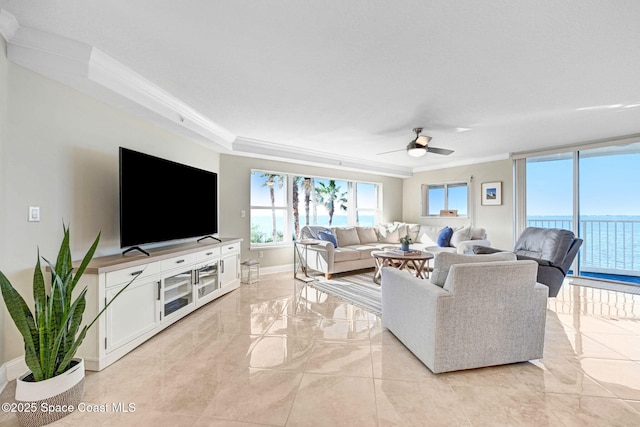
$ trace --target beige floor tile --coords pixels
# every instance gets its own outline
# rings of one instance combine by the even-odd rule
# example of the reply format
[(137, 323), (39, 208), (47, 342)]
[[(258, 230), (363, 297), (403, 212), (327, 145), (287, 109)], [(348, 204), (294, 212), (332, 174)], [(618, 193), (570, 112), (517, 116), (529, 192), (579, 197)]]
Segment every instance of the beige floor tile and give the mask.
[(281, 335), (294, 336), (311, 339), (321, 336), (321, 332), (320, 327), (322, 320), (317, 318), (303, 316), (287, 315), (282, 315), (276, 319), (266, 332), (266, 334), (273, 335)]
[(366, 378), (350, 377), (305, 373), (300, 386), (287, 422), (287, 426), (312, 426), (316, 427), (341, 425), (346, 426), (375, 426), (377, 421), (373, 378)]
[(530, 362), (511, 365), (510, 368), (516, 378), (532, 390), (541, 393), (558, 393), (587, 396), (596, 396), (612, 398), (615, 396), (591, 378), (580, 368), (568, 360), (563, 358), (550, 358)]
[[(611, 347), (604, 345), (596, 340), (592, 339), (593, 333), (586, 334), (573, 331), (565, 332), (547, 332), (545, 335), (545, 341), (544, 354), (551, 354), (555, 356), (561, 355), (566, 356), (603, 358), (612, 359), (625, 359), (625, 356)], [(623, 340), (630, 337), (627, 335), (619, 335), (615, 334), (610, 336)]]
[(559, 419), (547, 409), (544, 400), (544, 395), (523, 388), (484, 386), (473, 386), (452, 386), (453, 390), (461, 403), (461, 409), (474, 426), (558, 426), (562, 425)]
[(302, 372), (310, 355), (313, 344), (313, 340), (308, 338), (294, 335), (276, 336), (265, 335), (256, 339), (249, 351), (248, 357), (249, 357), (248, 366), (252, 368), (262, 368), (286, 370)]
[(600, 333), (626, 335), (630, 335), (632, 332), (606, 321), (603, 319), (579, 313), (562, 314), (558, 313), (557, 316), (562, 323), (574, 329), (575, 331), (585, 333)]
[(370, 343), (344, 342), (316, 341), (309, 353), (309, 357), (304, 372), (336, 375), (365, 377), (372, 378), (373, 374), (371, 351)]
[(585, 373), (619, 398), (633, 400), (640, 400), (640, 364), (632, 361), (618, 360), (596, 359), (587, 358), (580, 361), (580, 364)]
[(377, 410), (379, 421), (379, 426), (414, 426), (418, 427), (429, 426), (471, 426), (471, 423), (462, 410), (461, 404), (456, 395), (450, 387), (434, 387), (430, 384), (416, 382), (375, 379), (375, 386)]
[(319, 328), (319, 333), (315, 339), (326, 340), (365, 341), (370, 342), (369, 329), (369, 322), (366, 320), (352, 320), (330, 319), (323, 319)]
[[(631, 360), (640, 361), (640, 336), (632, 336), (611, 334), (593, 333), (588, 333), (585, 335), (604, 346), (611, 349), (616, 352)], [(607, 357), (593, 355), (592, 357), (598, 357), (607, 358)]]
[(400, 345), (387, 345), (371, 344), (374, 378), (397, 380), (438, 382), (443, 380), (443, 378), (434, 374), (418, 359), (405, 347)]
[(215, 389), (210, 391), (209, 404), (202, 415), (208, 417), (227, 419), (231, 420), (274, 425), (284, 425), (287, 419), (303, 374), (299, 373), (274, 370), (252, 369), (247, 369), (240, 371), (231, 371), (225, 380), (218, 383)]
[[(83, 402), (100, 405), (121, 402), (135, 404), (136, 413), (74, 413), (52, 426), (231, 426), (282, 425), (296, 426), (339, 425), (358, 426), (393, 425), (554, 426), (640, 426), (640, 361), (636, 361), (640, 350), (640, 297), (580, 289), (566, 284), (558, 298), (549, 298), (544, 359), (529, 362), (434, 375), (382, 323), (379, 317), (292, 279), (291, 272), (263, 275), (259, 283), (242, 287), (203, 307), (168, 328), (101, 372), (87, 372)], [(0, 427), (18, 426), (15, 414), (0, 412)], [(0, 395), (2, 403), (13, 398), (16, 381), (11, 381)]]
[(496, 366), (474, 369), (450, 372), (438, 374), (438, 378), (451, 386), (467, 386), (494, 387), (502, 390), (513, 389), (528, 390), (524, 383), (517, 377), (516, 372), (520, 370), (525, 370), (529, 368), (529, 362), (515, 364)]
[(544, 399), (547, 408), (567, 427), (627, 427), (640, 425), (640, 413), (622, 400), (589, 396), (580, 396), (564, 394), (547, 394)]

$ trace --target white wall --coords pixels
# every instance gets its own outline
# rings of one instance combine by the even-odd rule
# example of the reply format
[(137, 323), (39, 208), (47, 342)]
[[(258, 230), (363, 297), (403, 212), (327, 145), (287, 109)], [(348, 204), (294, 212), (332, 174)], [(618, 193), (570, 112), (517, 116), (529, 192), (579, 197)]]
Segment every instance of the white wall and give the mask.
[[(293, 247), (263, 249), (264, 256), (260, 260), (257, 251), (250, 251), (250, 193), (249, 195), (251, 169), (261, 169), (270, 171), (340, 179), (357, 180), (382, 183), (383, 189), (383, 213), (382, 222), (400, 220), (402, 216), (402, 179), (370, 174), (318, 167), (299, 164), (228, 155), (221, 155), (220, 166), (220, 212), (221, 236), (240, 237), (244, 239), (242, 247), (242, 260), (252, 258), (259, 259), (260, 263), (261, 268), (284, 266), (293, 263)], [(241, 219), (240, 210), (246, 210), (246, 217)]]
[[(413, 177), (404, 180), (403, 193), (403, 218), (405, 222), (439, 225), (449, 225), (453, 228), (464, 225), (472, 224), (483, 227), (487, 230), (489, 240), (492, 242), (492, 246), (506, 249), (513, 248), (513, 176), (511, 159), (416, 173)], [(468, 218), (429, 218), (421, 216), (421, 185), (452, 182), (465, 181), (469, 182), (470, 201)], [(481, 206), (480, 192), (481, 182), (502, 181), (502, 206)]]
[[(62, 236), (62, 221), (71, 226), (71, 245), (75, 260), (83, 256), (98, 232), (103, 231), (96, 257), (119, 252), (118, 147), (122, 146), (212, 171), (219, 172), (219, 153), (101, 103), (76, 91), (7, 61), (4, 52), (0, 57), (0, 100), (9, 100), (8, 111), (4, 114), (0, 103), (0, 137), (3, 145), (0, 157), (2, 176), (2, 218), (2, 248), (0, 268), (19, 291), (30, 298), (32, 274), (38, 246), (42, 255), (54, 259)], [(0, 358), (0, 365), (23, 354), (21, 337), (5, 312), (3, 334), (4, 351)], [(170, 194), (152, 209), (170, 208), (187, 201)], [(35, 223), (27, 222), (28, 206), (40, 206), (42, 221)]]
[[(8, 86), (7, 78), (8, 74), (8, 62), (6, 59), (6, 44), (4, 39), (0, 36), (0, 167), (0, 236), (7, 236), (7, 231), (5, 219), (6, 204), (5, 193), (6, 179), (5, 177), (4, 158), (7, 122)], [(4, 356), (4, 320), (5, 314), (4, 303), (0, 294), (0, 366), (4, 363), (3, 354)], [(0, 238), (0, 270), (3, 268), (1, 261), (5, 259), (8, 242), (6, 238)], [(0, 373), (0, 388), (2, 387), (3, 377)]]

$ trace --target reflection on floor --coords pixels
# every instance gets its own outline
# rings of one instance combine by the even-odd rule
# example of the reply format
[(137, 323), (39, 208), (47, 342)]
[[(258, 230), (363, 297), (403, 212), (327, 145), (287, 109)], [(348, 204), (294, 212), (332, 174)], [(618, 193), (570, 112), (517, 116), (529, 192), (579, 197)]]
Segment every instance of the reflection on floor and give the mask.
[[(260, 283), (246, 286), (200, 309), (146, 343), (102, 372), (87, 374), (84, 401), (101, 405), (120, 402), (135, 404), (135, 413), (74, 413), (53, 425), (68, 426), (246, 426), (257, 425), (290, 426), (463, 425), (640, 426), (640, 297), (566, 284), (558, 298), (549, 299), (545, 355), (541, 360), (505, 366), (434, 375), (389, 332), (374, 315), (294, 281), (289, 274), (262, 275)], [(15, 416), (0, 412), (0, 426), (18, 425)], [(0, 397), (3, 403), (13, 397), (13, 381)]]

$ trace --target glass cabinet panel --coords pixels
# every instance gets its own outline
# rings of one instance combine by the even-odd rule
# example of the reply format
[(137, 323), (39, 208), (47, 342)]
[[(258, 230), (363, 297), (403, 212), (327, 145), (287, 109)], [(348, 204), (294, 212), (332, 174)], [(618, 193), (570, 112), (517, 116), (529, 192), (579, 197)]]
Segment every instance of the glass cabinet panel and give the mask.
[(192, 279), (192, 270), (189, 270), (164, 278), (164, 318), (193, 302)]
[(199, 267), (196, 270), (197, 296), (198, 299), (202, 299), (219, 288), (219, 282), (218, 261), (216, 260)]

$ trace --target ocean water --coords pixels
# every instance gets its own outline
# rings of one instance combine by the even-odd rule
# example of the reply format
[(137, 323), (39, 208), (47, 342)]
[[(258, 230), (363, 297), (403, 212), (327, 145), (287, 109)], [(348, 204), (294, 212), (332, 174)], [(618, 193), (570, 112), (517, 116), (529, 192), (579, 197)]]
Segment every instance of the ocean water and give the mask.
[[(586, 270), (590, 269), (619, 270), (627, 271), (629, 274), (640, 273), (640, 216), (580, 216), (578, 234), (584, 241), (579, 253), (581, 268)], [(531, 216), (527, 218), (527, 225), (541, 227), (573, 229), (573, 222), (571, 216)]]

